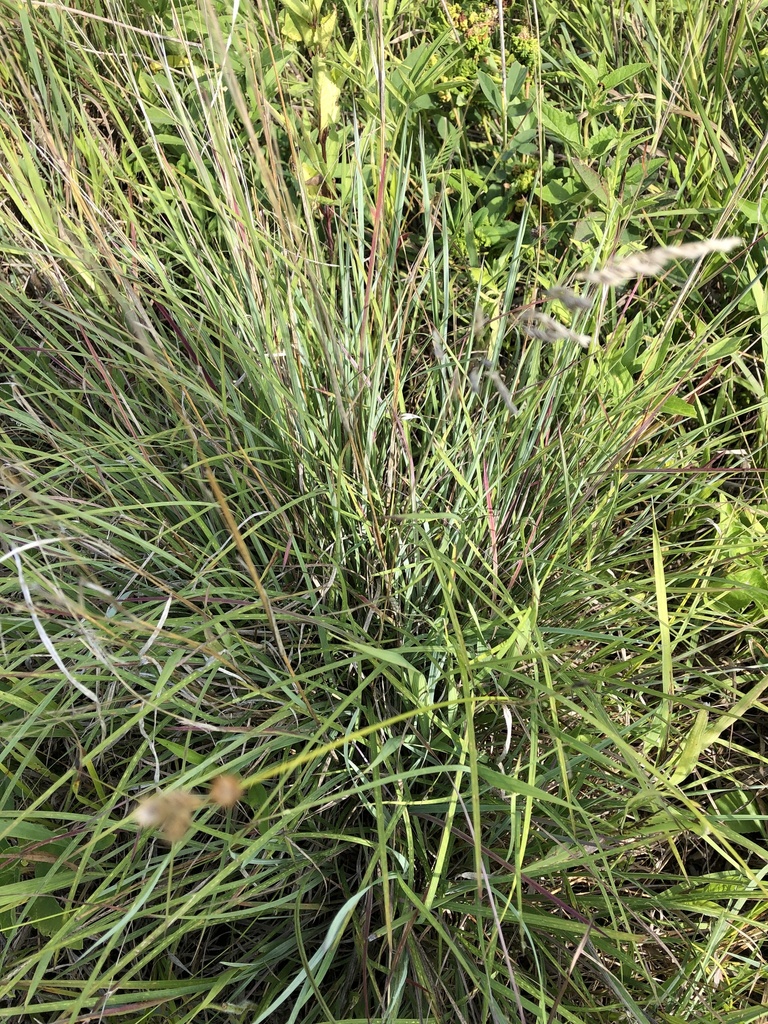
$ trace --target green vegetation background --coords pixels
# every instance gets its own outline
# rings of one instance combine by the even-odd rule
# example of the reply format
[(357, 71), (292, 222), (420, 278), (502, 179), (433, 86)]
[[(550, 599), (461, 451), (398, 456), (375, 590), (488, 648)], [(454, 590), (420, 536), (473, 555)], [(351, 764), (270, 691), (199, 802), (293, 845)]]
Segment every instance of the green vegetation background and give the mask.
[[(0, 1022), (415, 1024), (759, 1022), (768, 1003), (766, 807), (766, 439), (767, 3), (729, 0), (541, 0), (537, 5), (343, 0), (142, 0), (0, 1), (0, 481), (4, 493), (0, 589)], [(744, 241), (691, 262), (670, 256), (664, 271), (611, 287), (578, 276), (643, 249), (727, 237)], [(221, 774), (241, 778), (232, 800), (204, 800)]]

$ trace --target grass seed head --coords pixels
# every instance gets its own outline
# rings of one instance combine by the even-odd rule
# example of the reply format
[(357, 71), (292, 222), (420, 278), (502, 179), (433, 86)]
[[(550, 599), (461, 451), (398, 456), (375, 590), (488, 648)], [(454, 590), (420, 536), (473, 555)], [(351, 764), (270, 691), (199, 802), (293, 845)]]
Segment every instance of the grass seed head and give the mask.
[(546, 301), (560, 301), (568, 310), (575, 311), (585, 311), (591, 309), (593, 302), (593, 298), (588, 295), (580, 295), (576, 293), (568, 287), (558, 285), (548, 289), (544, 297)]
[(240, 799), (243, 792), (243, 787), (239, 778), (230, 774), (222, 774), (214, 779), (211, 785), (209, 797), (210, 802), (223, 808), (232, 808)]
[(153, 827), (159, 828), (164, 839), (172, 843), (182, 839), (191, 824), (193, 811), (205, 803), (201, 798), (193, 794), (181, 791), (172, 791), (151, 796), (140, 801), (132, 815), (135, 821), (143, 828)]
[(622, 259), (610, 261), (601, 269), (580, 274), (579, 278), (590, 283), (613, 286), (619, 285), (635, 278), (646, 276), (656, 276), (662, 272), (666, 265), (674, 260), (699, 259), (713, 252), (727, 252), (744, 243), (739, 236), (719, 239), (715, 238), (674, 246), (663, 246), (632, 254)]

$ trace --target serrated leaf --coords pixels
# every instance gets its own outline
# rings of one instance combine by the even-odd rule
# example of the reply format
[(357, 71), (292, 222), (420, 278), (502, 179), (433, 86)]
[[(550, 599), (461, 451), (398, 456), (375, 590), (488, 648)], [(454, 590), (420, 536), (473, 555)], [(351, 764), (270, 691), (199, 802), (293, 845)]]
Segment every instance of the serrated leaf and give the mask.
[(559, 109), (546, 102), (542, 102), (541, 109), (541, 117), (544, 128), (561, 140), (581, 149), (582, 145), (579, 126), (575, 116)]

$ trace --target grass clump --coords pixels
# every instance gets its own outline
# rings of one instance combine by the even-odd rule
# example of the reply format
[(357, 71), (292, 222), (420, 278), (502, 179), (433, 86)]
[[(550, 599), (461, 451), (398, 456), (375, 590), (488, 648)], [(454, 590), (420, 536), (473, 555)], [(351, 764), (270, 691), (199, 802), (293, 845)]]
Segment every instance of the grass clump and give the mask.
[[(765, 303), (759, 231), (765, 147), (760, 145), (759, 25), (718, 4), (656, 20), (634, 3), (619, 22), (596, 4), (545, 5), (519, 38), (536, 38), (536, 61), (521, 70), (497, 20), (484, 42), (480, 107), (451, 109), (450, 69), (468, 59), (466, 45), (426, 10), (267, 4), (68, 7), (0, 0), (0, 239), (0, 456), (3, 492), (0, 867), (0, 1021), (427, 1022), (759, 1021), (765, 1012), (765, 653)], [(485, 172), (511, 161), (532, 166), (526, 189), (486, 188)], [(710, 49), (706, 73), (681, 51), (686, 29)], [(729, 73), (744, 105), (732, 108), (719, 74)]]

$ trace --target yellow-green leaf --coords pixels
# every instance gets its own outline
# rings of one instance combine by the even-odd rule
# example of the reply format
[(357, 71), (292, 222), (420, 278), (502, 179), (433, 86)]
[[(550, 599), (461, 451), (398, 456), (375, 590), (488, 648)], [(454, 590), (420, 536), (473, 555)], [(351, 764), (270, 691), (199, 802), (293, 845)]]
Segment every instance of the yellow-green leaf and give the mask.
[(341, 90), (332, 79), (322, 60), (316, 59), (314, 66), (313, 84), (315, 96), (315, 102), (319, 128), (321, 133), (337, 121), (339, 111), (339, 99)]
[(316, 45), (320, 52), (324, 53), (330, 45), (336, 27), (337, 19), (337, 13), (335, 7), (331, 12), (322, 19), (319, 24), (315, 34), (316, 40)]

